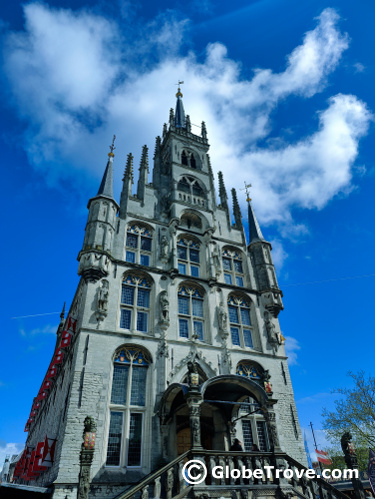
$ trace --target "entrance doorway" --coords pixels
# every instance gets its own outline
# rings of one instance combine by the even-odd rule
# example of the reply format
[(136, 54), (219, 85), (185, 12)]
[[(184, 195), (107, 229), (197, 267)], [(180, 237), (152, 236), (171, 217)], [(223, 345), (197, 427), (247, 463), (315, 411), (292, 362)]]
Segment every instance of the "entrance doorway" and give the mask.
[(181, 430), (177, 433), (177, 455), (180, 455), (189, 450), (190, 450), (191, 446), (191, 434), (190, 427), (186, 427)]

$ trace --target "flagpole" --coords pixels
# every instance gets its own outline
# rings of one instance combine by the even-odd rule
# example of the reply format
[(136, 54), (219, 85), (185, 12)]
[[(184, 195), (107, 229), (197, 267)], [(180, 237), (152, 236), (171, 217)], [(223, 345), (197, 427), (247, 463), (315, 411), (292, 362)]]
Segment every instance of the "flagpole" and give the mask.
[[(310, 423), (311, 429), (314, 441), (315, 446), (315, 450), (317, 450), (317, 446), (314, 432), (313, 427), (313, 425), (311, 421)], [(318, 458), (318, 462), (320, 467), (321, 472), (323, 472), (322, 464), (321, 463)]]

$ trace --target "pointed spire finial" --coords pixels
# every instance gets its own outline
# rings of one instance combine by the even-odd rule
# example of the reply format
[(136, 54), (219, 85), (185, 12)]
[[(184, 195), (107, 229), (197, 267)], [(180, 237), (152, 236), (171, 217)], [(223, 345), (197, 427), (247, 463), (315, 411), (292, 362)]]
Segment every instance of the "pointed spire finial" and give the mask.
[(114, 157), (114, 153), (112, 152), (117, 148), (114, 145), (116, 139), (116, 135), (114, 133), (112, 143), (109, 147), (110, 149), (110, 153), (108, 153), (109, 158), (110, 157)]
[(233, 205), (233, 212), (235, 220), (235, 227), (239, 229), (242, 227), (242, 216), (239, 203), (238, 201), (237, 194), (235, 188), (232, 188), (231, 193), (232, 193)]
[(148, 149), (147, 145), (144, 145), (142, 149), (142, 153), (140, 165), (140, 170), (145, 169), (149, 172), (148, 153)]
[(156, 137), (155, 146), (154, 155), (154, 159), (160, 155), (161, 147), (161, 137), (159, 136)]
[(246, 200), (248, 205), (248, 214), (249, 236), (249, 244), (256, 240), (264, 240), (264, 238), (259, 225), (252, 206), (250, 194), (250, 189), (252, 186), (251, 184), (247, 184), (244, 180), (245, 188), (241, 190), (246, 192), (246, 196), (247, 196)]
[(169, 120), (169, 124), (171, 125), (175, 125), (174, 124), (175, 117), (173, 108), (170, 108)]
[(227, 199), (228, 199), (226, 190), (224, 182), (223, 175), (221, 171), (218, 172), (219, 188), (219, 195), (222, 206), (227, 204)]
[(133, 180), (133, 157), (132, 153), (129, 153), (127, 157), (127, 161), (126, 163), (124, 175), (123, 179), (128, 178), (130, 178), (132, 182)]
[(65, 318), (65, 312), (66, 302), (64, 302), (63, 308), (61, 314), (60, 313), (61, 322), (63, 322)]
[(207, 130), (206, 125), (204, 121), (202, 121), (201, 128), (201, 135), (204, 140), (207, 140)]

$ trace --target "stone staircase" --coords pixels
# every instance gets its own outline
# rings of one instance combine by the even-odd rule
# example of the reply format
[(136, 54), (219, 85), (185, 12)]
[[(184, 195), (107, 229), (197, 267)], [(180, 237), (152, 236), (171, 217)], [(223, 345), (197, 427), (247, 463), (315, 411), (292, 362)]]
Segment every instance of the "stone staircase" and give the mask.
[[(115, 499), (177, 499), (185, 497), (200, 499), (209, 499), (213, 498), (224, 499), (248, 499), (276, 497), (280, 499), (302, 498), (307, 499), (348, 499), (348, 497), (321, 478), (308, 479), (305, 475), (301, 476), (301, 471), (308, 471), (305, 467), (283, 452), (231, 452), (213, 451), (194, 449), (183, 454), (167, 465), (149, 474), (136, 485), (132, 486)], [(192, 485), (187, 483), (183, 475), (183, 468), (185, 463), (192, 459), (204, 463), (207, 470), (207, 476), (201, 483)], [(264, 471), (262, 478), (234, 478), (230, 477), (230, 471), (234, 469), (242, 470), (243, 467), (252, 472), (258, 468)], [(217, 466), (223, 467), (225, 476), (218, 478), (212, 478), (212, 469)], [(288, 478), (284, 477), (282, 472), (278, 478), (275, 470), (291, 470), (286, 473)], [(273, 469), (267, 468), (273, 465)]]

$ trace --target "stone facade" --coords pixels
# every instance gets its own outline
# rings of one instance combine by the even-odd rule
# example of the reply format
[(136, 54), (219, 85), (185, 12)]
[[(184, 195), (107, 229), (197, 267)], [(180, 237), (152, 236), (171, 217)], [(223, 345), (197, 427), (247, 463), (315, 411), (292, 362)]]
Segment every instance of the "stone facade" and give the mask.
[[(83, 427), (86, 416), (92, 417), (97, 425), (95, 449), (92, 463), (90, 497), (114, 497), (164, 462), (175, 458), (181, 450), (189, 446), (190, 430), (195, 437), (194, 426), (201, 421), (200, 433), (203, 447), (228, 451), (234, 436), (271, 449), (275, 445), (304, 465), (306, 459), (281, 332), (277, 315), (282, 308), (281, 293), (278, 287), (269, 244), (262, 235), (248, 200), (250, 236), (247, 242), (235, 191), (232, 223), (223, 177), (219, 175), (220, 201), (217, 201), (208, 149), (207, 131), (203, 122), (200, 136), (191, 133), (189, 117), (184, 115), (181, 92), (177, 96), (176, 117), (171, 109), (169, 126), (164, 125), (162, 137), (156, 139), (152, 184), (148, 180), (149, 167), (147, 146), (143, 150), (136, 195), (133, 191), (134, 168), (132, 155), (128, 156), (119, 206), (113, 197), (112, 178), (113, 147), (110, 153), (104, 177), (98, 193), (88, 204), (89, 214), (83, 246), (78, 256), (81, 279), (69, 313), (77, 319), (76, 333), (51, 390), (30, 428), (27, 445), (33, 446), (48, 433), (57, 437), (54, 465), (31, 483), (40, 486), (53, 485), (55, 498), (77, 497)], [(144, 400), (132, 408), (113, 402), (113, 383), (115, 359), (127, 352), (142, 351), (139, 360), (146, 371)], [(120, 443), (113, 437), (115, 465), (106, 465), (111, 411), (122, 420)], [(258, 412), (231, 424), (237, 417), (246, 414), (237, 402), (246, 402)], [(192, 382), (200, 396), (199, 409), (194, 415), (191, 400)], [(141, 435), (135, 443), (129, 421), (141, 421)], [(135, 360), (125, 362), (129, 373), (138, 373)], [(130, 467), (130, 447), (138, 463)], [(62, 324), (58, 331), (58, 344), (63, 330)]]

